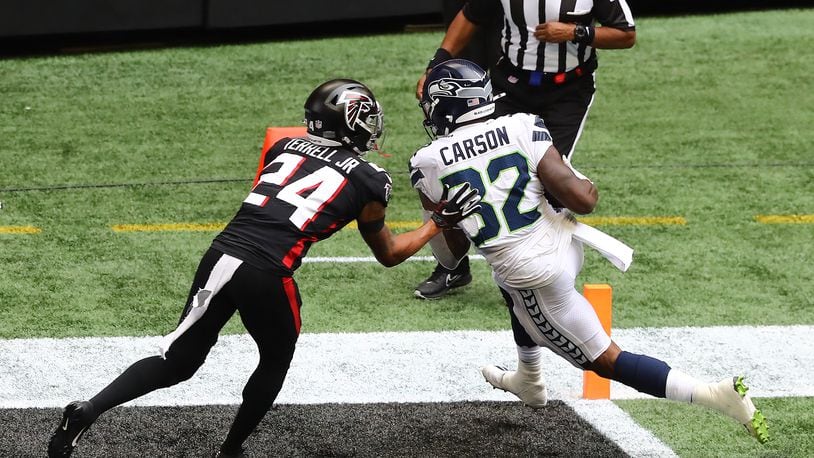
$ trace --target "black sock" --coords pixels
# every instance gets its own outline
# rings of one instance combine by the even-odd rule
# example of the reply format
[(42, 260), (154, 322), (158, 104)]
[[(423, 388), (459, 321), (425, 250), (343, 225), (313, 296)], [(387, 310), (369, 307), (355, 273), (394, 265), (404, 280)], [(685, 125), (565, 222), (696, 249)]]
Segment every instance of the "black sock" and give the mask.
[(241, 405), (226, 438), (221, 447), (221, 451), (226, 454), (237, 455), (241, 452), (243, 443), (254, 430), (266, 414), (269, 408), (264, 405), (261, 406), (253, 403), (248, 403), (244, 401)]
[(179, 381), (174, 371), (168, 367), (167, 361), (158, 356), (154, 356), (140, 360), (133, 364), (89, 401), (94, 405), (97, 416), (114, 407), (144, 395), (157, 389), (173, 385)]
[(464, 275), (470, 273), (469, 256), (464, 256), (461, 260), (456, 268), (451, 270), (442, 267), (448, 274), (459, 275)]
[(464, 256), (461, 260), (459, 264), (456, 268), (456, 272), (460, 273), (461, 274), (465, 274), (470, 272), (470, 267), (469, 258), (468, 256)]
[(268, 364), (261, 361), (258, 367), (249, 379), (243, 391), (243, 400), (231, 427), (221, 447), (221, 452), (229, 454), (239, 454), (245, 441), (261, 421), (271, 407), (279, 392), (282, 387), (293, 351), (281, 358), (282, 362), (278, 361)]

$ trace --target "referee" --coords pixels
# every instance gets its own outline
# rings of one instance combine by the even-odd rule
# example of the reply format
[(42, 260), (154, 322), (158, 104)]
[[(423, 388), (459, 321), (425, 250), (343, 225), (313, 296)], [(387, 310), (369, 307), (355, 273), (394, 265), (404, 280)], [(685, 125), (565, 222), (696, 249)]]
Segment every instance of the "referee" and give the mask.
[[(450, 24), (441, 45), (427, 66), (427, 70), (418, 81), (415, 95), (420, 99), (427, 72), (437, 64), (459, 56), (471, 41), (477, 30), (500, 18), (500, 55), (489, 67), (496, 103), (496, 115), (524, 112), (536, 114), (543, 119), (552, 136), (555, 148), (569, 160), (586, 121), (595, 93), (594, 73), (598, 66), (597, 49), (617, 49), (633, 47), (636, 39), (634, 20), (626, 0), (469, 0)], [(438, 264), (430, 276), (416, 287), (415, 296), (425, 299), (436, 299), (445, 295), (450, 289), (468, 284), (472, 280), (466, 256), (455, 270), (449, 270)], [(562, 207), (553, 198), (547, 196), (555, 207)]]
[[(496, 62), (500, 54), (499, 43), (500, 28), (502, 24), (501, 17), (490, 17), (487, 23), (480, 24), (473, 33), (467, 44), (455, 57), (472, 61), (482, 68), (487, 69), (492, 63)], [(449, 27), (468, 0), (442, 0), (442, 16), (445, 29)]]

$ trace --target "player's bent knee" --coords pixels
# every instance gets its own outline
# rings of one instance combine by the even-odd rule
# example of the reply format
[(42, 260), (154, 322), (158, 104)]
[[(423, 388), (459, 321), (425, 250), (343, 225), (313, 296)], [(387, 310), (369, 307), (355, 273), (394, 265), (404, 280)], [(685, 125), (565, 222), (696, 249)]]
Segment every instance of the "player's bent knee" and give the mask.
[(621, 350), (615, 342), (611, 341), (609, 347), (587, 367), (601, 377), (612, 379), (615, 374), (615, 368), (616, 362), (621, 352)]
[(270, 361), (266, 358), (261, 358), (261, 361), (257, 368), (244, 388), (242, 394), (244, 402), (249, 402), (262, 407), (270, 407), (276, 398), (282, 386), (289, 368), (290, 360), (281, 360), (277, 359)]
[(184, 358), (176, 356), (172, 357), (168, 356), (167, 361), (169, 372), (171, 375), (173, 385), (190, 379), (204, 363), (206, 357), (200, 358), (201, 357)]
[(275, 347), (268, 350), (261, 351), (258, 368), (265, 368), (268, 370), (287, 371), (293, 358), (295, 347), (293, 345), (289, 347)]
[(592, 371), (598, 375), (605, 378), (612, 379), (614, 376), (613, 367), (608, 365), (608, 362), (598, 359), (589, 365), (588, 369)]

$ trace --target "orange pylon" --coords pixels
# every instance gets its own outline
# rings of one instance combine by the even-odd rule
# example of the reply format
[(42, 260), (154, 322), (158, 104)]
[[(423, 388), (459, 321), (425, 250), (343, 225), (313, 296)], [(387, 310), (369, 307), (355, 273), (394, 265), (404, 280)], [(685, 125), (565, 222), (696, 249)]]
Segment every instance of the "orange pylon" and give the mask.
[[(610, 285), (606, 284), (584, 284), (583, 296), (591, 303), (605, 331), (610, 335), (611, 331), (612, 313), (612, 289)], [(583, 384), (583, 399), (610, 399), (610, 380), (599, 376), (591, 371), (584, 371)]]
[(266, 153), (271, 146), (279, 140), (285, 137), (302, 137), (306, 135), (308, 129), (304, 126), (296, 126), (292, 127), (269, 127), (267, 128), (265, 137), (261, 152), (260, 162), (255, 177), (254, 184), (257, 184), (259, 177), (264, 165), (264, 158)]

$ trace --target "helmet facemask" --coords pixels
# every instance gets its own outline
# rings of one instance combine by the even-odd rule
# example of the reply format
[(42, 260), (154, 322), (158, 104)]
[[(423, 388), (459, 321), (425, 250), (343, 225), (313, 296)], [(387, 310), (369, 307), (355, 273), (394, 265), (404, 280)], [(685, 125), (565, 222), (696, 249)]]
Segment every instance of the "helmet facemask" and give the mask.
[(430, 100), (430, 99), (422, 97), (422, 101), (418, 103), (424, 113), (425, 119), (423, 122), (423, 126), (428, 136), (433, 140), (440, 136), (447, 135), (449, 132), (444, 132), (439, 134), (437, 125), (432, 120), (434, 110), (439, 101), (439, 99)]
[(368, 151), (377, 147), (376, 142), (383, 132), (383, 113), (380, 105), (368, 91), (364, 91), (349, 89), (340, 93), (335, 104), (344, 107), (344, 121), (347, 128), (346, 134), (340, 141), (360, 155), (364, 155)]
[(375, 101), (375, 106), (373, 112), (365, 116), (364, 120), (360, 119), (357, 119), (357, 126), (369, 134), (369, 138), (365, 141), (363, 150), (357, 146), (353, 148), (357, 154), (362, 155), (366, 154), (368, 151), (372, 150), (379, 151), (381, 146), (377, 143), (379, 139), (383, 139), (383, 132), (384, 117), (382, 109), (379, 103)]

